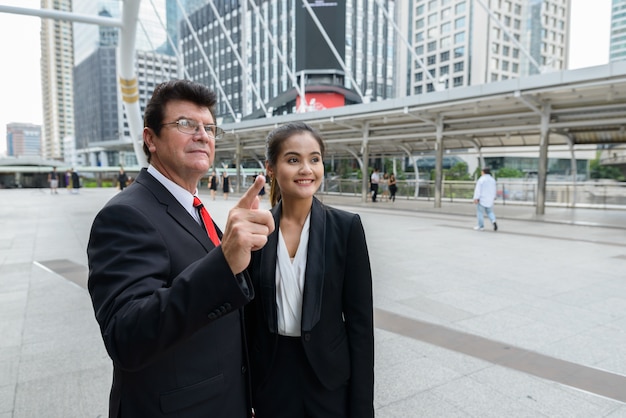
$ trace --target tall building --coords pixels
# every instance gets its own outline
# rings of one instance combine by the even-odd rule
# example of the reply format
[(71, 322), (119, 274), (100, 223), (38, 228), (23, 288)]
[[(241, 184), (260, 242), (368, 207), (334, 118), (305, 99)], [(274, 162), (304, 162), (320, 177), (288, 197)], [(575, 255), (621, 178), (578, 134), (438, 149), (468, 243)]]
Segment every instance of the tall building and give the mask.
[(42, 153), (41, 142), (41, 126), (27, 123), (9, 123), (6, 128), (7, 132), (6, 144), (7, 146), (7, 155), (15, 157), (30, 156), (37, 156), (41, 157)]
[(304, 90), (307, 109), (329, 107), (360, 102), (359, 89), (367, 101), (394, 97), (394, 79), (395, 37), (393, 28), (378, 5), (382, 4), (394, 15), (396, 2), (392, 0), (351, 0), (341, 1), (317, 0), (308, 2), (334, 48), (329, 46), (315, 23), (301, 3), (290, 0), (232, 1), (215, 1), (218, 16), (210, 6), (205, 6), (188, 16), (201, 45), (199, 47), (188, 25), (179, 25), (185, 67), (192, 79), (208, 85), (220, 93), (217, 114), (227, 120), (296, 112), (303, 107), (296, 86)]
[(626, 0), (612, 0), (611, 19), (611, 23), (610, 56), (609, 60), (612, 61), (622, 60), (626, 59)]
[[(76, 128), (75, 140), (77, 156), (84, 164), (98, 166), (137, 165), (137, 160), (133, 150), (129, 127), (117, 82), (117, 56), (115, 47), (102, 46), (75, 68), (74, 73), (75, 86)], [(164, 81), (178, 77), (178, 63), (175, 57), (150, 51), (137, 51), (135, 64), (139, 91), (139, 104), (142, 112), (156, 85)]]
[(419, 94), (449, 88), (476, 85), (534, 74), (566, 69), (569, 28), (568, 18), (571, 0), (414, 0), (408, 14), (412, 51), (398, 47), (402, 54), (409, 54), (409, 94)]
[[(41, 42), (41, 68), (43, 115), (44, 123), (42, 148), (43, 158), (63, 160), (63, 142), (65, 137), (72, 136), (74, 119), (72, 70), (74, 63), (73, 34), (71, 22), (59, 20), (42, 19)], [(41, 8), (72, 12), (72, 0), (41, 0)]]

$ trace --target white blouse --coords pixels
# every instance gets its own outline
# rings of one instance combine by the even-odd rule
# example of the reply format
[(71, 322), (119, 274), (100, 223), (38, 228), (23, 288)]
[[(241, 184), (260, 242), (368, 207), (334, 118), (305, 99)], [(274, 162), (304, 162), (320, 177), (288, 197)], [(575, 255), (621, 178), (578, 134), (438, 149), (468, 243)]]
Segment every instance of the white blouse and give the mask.
[(279, 335), (288, 336), (301, 336), (301, 324), (303, 293), (305, 277), (310, 224), (310, 212), (304, 223), (295, 257), (291, 260), (285, 241), (279, 227), (279, 236), (277, 252), (276, 279), (276, 295), (278, 331)]

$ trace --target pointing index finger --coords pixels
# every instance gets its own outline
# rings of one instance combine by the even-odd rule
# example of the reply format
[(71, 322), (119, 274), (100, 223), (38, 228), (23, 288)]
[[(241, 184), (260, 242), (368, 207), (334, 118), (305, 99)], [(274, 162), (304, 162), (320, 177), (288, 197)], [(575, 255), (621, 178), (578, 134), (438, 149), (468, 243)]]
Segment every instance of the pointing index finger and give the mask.
[(236, 205), (236, 207), (248, 209), (252, 209), (258, 206), (258, 195), (260, 191), (265, 185), (265, 177), (261, 175), (258, 175), (255, 180), (255, 181), (240, 199)]

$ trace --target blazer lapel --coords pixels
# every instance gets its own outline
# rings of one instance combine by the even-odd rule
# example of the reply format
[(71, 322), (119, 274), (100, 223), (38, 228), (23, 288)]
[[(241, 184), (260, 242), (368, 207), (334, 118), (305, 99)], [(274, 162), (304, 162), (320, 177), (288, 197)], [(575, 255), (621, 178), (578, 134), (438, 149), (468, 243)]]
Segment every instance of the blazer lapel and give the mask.
[(325, 261), (325, 249), (326, 219), (324, 206), (314, 197), (311, 212), (310, 227), (305, 279), (305, 283), (303, 295), (302, 320), (302, 331), (307, 332), (312, 330), (319, 320), (320, 316), (324, 283)]
[[(196, 222), (170, 192), (144, 168), (137, 177), (136, 181), (145, 185), (153, 193), (155, 197), (164, 207), (166, 213), (174, 219), (178, 224), (192, 235), (204, 247), (207, 252), (215, 248), (204, 228)], [(216, 226), (220, 240), (222, 235), (221, 231)]]
[(267, 318), (269, 332), (277, 333), (276, 281), (276, 274), (277, 252), (278, 239), (280, 215), (282, 211), (282, 203), (279, 202), (271, 211), (275, 222), (275, 229), (268, 237), (268, 241), (261, 251), (260, 263), (259, 267), (260, 275), (260, 287), (259, 291), (265, 317)]

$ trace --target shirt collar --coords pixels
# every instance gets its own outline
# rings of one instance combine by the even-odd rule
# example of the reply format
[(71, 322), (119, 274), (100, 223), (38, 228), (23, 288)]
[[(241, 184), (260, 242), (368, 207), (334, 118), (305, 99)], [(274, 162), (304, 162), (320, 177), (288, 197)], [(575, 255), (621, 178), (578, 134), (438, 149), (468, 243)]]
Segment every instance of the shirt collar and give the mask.
[(194, 196), (197, 195), (197, 188), (193, 195), (188, 191), (163, 175), (157, 168), (152, 165), (149, 165), (147, 171), (169, 191), (175, 198), (190, 214), (198, 223), (200, 220), (198, 212), (193, 205)]

